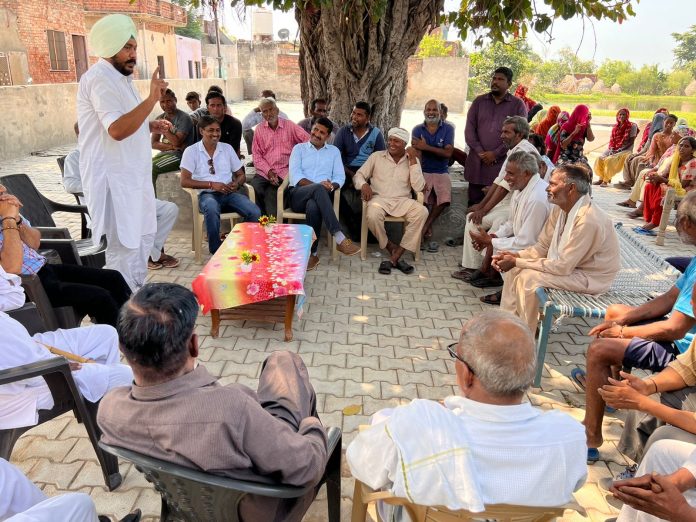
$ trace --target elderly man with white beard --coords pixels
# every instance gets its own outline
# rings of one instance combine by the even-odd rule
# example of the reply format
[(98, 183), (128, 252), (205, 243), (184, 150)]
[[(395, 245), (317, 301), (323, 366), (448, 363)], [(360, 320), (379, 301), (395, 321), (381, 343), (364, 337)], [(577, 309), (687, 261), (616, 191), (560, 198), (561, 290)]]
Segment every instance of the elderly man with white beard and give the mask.
[[(518, 252), (534, 244), (545, 224), (550, 212), (550, 205), (546, 191), (548, 183), (542, 179), (538, 171), (538, 156), (524, 151), (516, 151), (508, 156), (505, 166), (505, 181), (509, 186), (512, 193), (509, 218), (489, 235), (482, 227), (469, 232), (475, 250), (485, 250), (485, 256), (480, 270), (487, 279), (498, 278), (502, 286), (502, 277), (491, 267), (492, 255), (497, 252), (504, 251)], [(485, 304), (499, 305), (503, 291), (499, 291), (479, 298)], [(469, 283), (475, 286), (476, 280)]]

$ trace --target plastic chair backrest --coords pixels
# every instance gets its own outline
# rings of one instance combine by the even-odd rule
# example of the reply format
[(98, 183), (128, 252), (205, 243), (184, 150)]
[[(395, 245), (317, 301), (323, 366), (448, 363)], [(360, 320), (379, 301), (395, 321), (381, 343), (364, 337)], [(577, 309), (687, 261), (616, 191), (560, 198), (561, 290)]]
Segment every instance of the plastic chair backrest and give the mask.
[(51, 209), (46, 205), (46, 201), (26, 174), (12, 174), (0, 178), (0, 184), (4, 185), (10, 193), (17, 197), (22, 203), (23, 206), (21, 210), (22, 215), (31, 222), (32, 226), (49, 227), (55, 227), (56, 224), (51, 215)]
[(161, 520), (166, 520), (171, 517), (189, 522), (214, 522), (218, 521), (235, 522), (239, 521), (239, 504), (246, 494), (252, 494), (277, 498), (295, 498), (307, 494), (312, 487), (302, 488), (298, 487), (259, 483), (227, 478), (199, 471), (144, 455), (134, 451), (100, 442), (100, 447), (106, 452), (133, 463), (138, 471), (142, 472), (147, 480), (152, 483), (163, 498)]

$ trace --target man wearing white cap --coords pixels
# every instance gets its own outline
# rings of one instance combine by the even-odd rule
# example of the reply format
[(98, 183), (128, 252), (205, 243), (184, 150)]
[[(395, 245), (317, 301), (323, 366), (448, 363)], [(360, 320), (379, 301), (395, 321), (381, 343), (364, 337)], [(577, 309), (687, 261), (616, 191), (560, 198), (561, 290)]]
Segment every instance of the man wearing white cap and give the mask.
[(156, 229), (156, 204), (151, 179), (150, 132), (163, 133), (171, 126), (166, 120), (146, 121), (149, 115), (166, 89), (168, 84), (159, 78), (159, 68), (155, 69), (151, 80), (149, 97), (142, 101), (131, 77), (136, 63), (136, 26), (127, 15), (115, 14), (101, 18), (92, 28), (89, 39), (92, 52), (102, 58), (81, 77), (78, 91), (77, 102), (79, 129), (80, 168), (86, 200), (92, 220), (93, 239), (96, 243), (104, 233), (107, 239), (106, 267), (120, 271), (131, 288), (135, 290), (144, 284), (147, 271), (147, 263), (154, 241)]
[[(386, 151), (373, 152), (353, 178), (355, 188), (361, 192), (362, 199), (368, 203), (366, 216), (368, 227), (378, 240), (380, 248), (389, 250), (390, 260), (381, 262), (379, 269), (380, 273), (389, 274), (393, 266), (406, 274), (411, 274), (415, 269), (400, 258), (406, 250), (414, 252), (418, 249), (421, 233), (428, 216), (427, 209), (411, 197), (411, 191), (420, 192), (425, 188), (425, 181), (415, 150), (411, 147), (406, 147), (410, 134), (404, 129), (395, 127), (389, 130)], [(387, 215), (406, 218), (405, 230), (399, 246), (388, 239), (383, 221)]]

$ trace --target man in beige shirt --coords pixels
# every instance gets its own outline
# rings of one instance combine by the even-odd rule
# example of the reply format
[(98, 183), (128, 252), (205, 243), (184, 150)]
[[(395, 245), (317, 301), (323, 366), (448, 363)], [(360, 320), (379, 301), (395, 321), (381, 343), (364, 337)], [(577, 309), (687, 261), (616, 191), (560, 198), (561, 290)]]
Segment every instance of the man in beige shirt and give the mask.
[[(222, 385), (197, 362), (198, 340), (194, 327), (199, 308), (195, 296), (187, 289), (171, 282), (144, 285), (124, 307), (117, 327), (121, 349), (133, 371), (134, 382), (131, 387), (116, 388), (101, 400), (97, 419), (105, 442), (187, 467), (233, 478), (305, 487), (319, 484), (327, 462), (327, 434), (316, 412), (316, 395), (310, 383), (307, 369), (298, 355), (277, 350), (267, 358), (262, 367), (257, 392), (240, 384)], [(317, 492), (315, 486), (306, 496), (296, 499), (274, 499), (249, 495), (241, 501), (239, 512), (242, 521), (299, 522)]]
[[(425, 180), (414, 149), (406, 146), (410, 135), (405, 129), (393, 128), (388, 131), (387, 150), (372, 153), (353, 178), (354, 187), (360, 191), (363, 201), (367, 202), (367, 223), (370, 230), (378, 240), (380, 248), (388, 250), (391, 259), (381, 262), (379, 273), (389, 274), (393, 267), (406, 274), (412, 273), (415, 268), (400, 258), (406, 250), (414, 252), (419, 248), (419, 242), (424, 224), (428, 216), (428, 212), (425, 206), (412, 198), (411, 191), (420, 192), (425, 188)], [(385, 219), (387, 215), (397, 217), (405, 217), (406, 221), (403, 237), (399, 245), (389, 240), (385, 228)]]
[(536, 295), (536, 288), (554, 288), (589, 294), (601, 294), (609, 289), (620, 267), (619, 244), (611, 219), (589, 197), (590, 181), (589, 172), (584, 168), (569, 163), (558, 167), (553, 173), (547, 189), (550, 202), (555, 205), (536, 244), (517, 253), (505, 251), (493, 256), (493, 267), (502, 272), (509, 272), (505, 278), (501, 303), (501, 308), (515, 313), (526, 321), (532, 333), (536, 331), (539, 317), (539, 302)]

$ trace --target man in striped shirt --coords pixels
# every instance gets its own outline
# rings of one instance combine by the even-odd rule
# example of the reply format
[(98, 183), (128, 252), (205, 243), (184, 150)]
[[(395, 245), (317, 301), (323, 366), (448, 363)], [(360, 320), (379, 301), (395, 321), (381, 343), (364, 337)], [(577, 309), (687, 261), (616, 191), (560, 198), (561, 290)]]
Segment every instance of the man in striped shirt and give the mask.
[(310, 135), (296, 124), (289, 120), (279, 117), (279, 110), (273, 98), (263, 98), (259, 105), (264, 121), (256, 127), (252, 145), (252, 152), (257, 175), (250, 182), (256, 193), (257, 204), (260, 208), (263, 214), (277, 216), (277, 191), (279, 186), (288, 174), (289, 168), (289, 160), (292, 150), (295, 145), (309, 141)]

